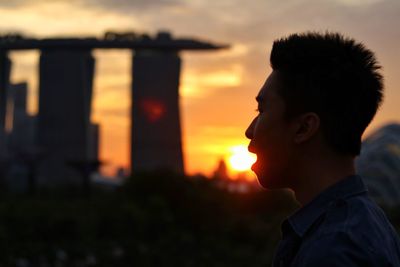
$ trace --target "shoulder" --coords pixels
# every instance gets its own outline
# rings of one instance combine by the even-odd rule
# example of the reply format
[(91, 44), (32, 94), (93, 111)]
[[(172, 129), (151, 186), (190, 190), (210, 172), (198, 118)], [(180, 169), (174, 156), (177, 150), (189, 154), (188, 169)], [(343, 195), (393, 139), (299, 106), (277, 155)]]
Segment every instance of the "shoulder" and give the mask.
[[(382, 245), (386, 245), (390, 244), (392, 239), (396, 239), (397, 235), (393, 227), (382, 209), (366, 195), (360, 195), (346, 199), (339, 199), (332, 203), (331, 207), (327, 210), (324, 222), (321, 225), (319, 233), (320, 236), (338, 233), (344, 233), (351, 236), (356, 241), (363, 243), (366, 241), (373, 241), (368, 243), (371, 249), (381, 249)], [(380, 243), (378, 247), (372, 244), (377, 244)], [(381, 242), (377, 242), (378, 238)]]
[(368, 247), (361, 243), (348, 233), (342, 231), (338, 231), (322, 235), (308, 244), (308, 246), (303, 248), (298, 259), (297, 259), (300, 264), (297, 266), (306, 266), (310, 267), (319, 266), (333, 267), (346, 266), (352, 267), (353, 266), (374, 266), (378, 267), (391, 266), (388, 259), (382, 254), (371, 251)]
[[(323, 220), (314, 233), (304, 240), (298, 255), (308, 264), (306, 266), (392, 266), (388, 262), (399, 262), (399, 240), (397, 234), (381, 209), (371, 200), (366, 196), (358, 196), (347, 199), (339, 199), (333, 203), (327, 210)], [(329, 259), (328, 263), (325, 262)]]

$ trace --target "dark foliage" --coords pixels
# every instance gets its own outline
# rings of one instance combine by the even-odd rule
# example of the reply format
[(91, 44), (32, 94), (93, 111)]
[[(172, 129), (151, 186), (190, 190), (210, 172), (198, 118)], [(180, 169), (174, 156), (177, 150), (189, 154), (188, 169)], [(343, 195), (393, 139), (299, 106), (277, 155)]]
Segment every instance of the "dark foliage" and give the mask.
[(3, 195), (0, 204), (0, 266), (17, 266), (29, 262), (30, 266), (118, 266), (269, 266), (275, 245), (280, 236), (279, 227), (282, 218), (296, 206), (290, 196), (284, 192), (271, 193), (264, 191), (249, 192), (245, 194), (231, 193), (217, 187), (212, 179), (196, 179), (165, 173), (142, 174), (131, 178), (116, 192), (107, 192), (96, 189), (89, 198), (74, 196), (63, 191), (38, 194), (34, 197), (11, 196)]

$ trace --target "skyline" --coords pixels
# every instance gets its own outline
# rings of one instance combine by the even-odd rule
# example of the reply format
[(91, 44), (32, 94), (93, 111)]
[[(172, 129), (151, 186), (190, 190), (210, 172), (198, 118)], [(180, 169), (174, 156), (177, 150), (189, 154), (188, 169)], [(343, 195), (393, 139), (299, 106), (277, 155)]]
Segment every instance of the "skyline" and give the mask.
[[(215, 2), (195, 1), (188, 3), (181, 1), (102, 1), (82, 0), (78, 1), (26, 1), (0, 2), (0, 12), (4, 19), (0, 24), (0, 32), (18, 31), (38, 37), (100, 35), (107, 30), (130, 30), (153, 33), (167, 28), (174, 36), (181, 37), (189, 36), (231, 45), (230, 49), (213, 53), (182, 52), (183, 65), (180, 86), (182, 124), (186, 171), (190, 174), (198, 172), (209, 174), (215, 169), (220, 158), (228, 159), (232, 153), (230, 148), (240, 145), (247, 145), (248, 141), (243, 134), (255, 114), (256, 103), (254, 99), (270, 70), (268, 59), (273, 40), (291, 33), (309, 30), (325, 30), (338, 31), (363, 43), (376, 53), (378, 60), (383, 67), (386, 91), (383, 105), (364, 136), (386, 123), (399, 121), (397, 102), (400, 98), (400, 77), (396, 74), (399, 68), (400, 54), (397, 49), (400, 45), (400, 35), (394, 26), (400, 24), (400, 4), (395, 1), (338, 1), (288, 1), (284, 3), (277, 1), (253, 1), (240, 6), (239, 1), (221, 1)], [(126, 51), (108, 51), (96, 50), (93, 54), (97, 58), (92, 120), (101, 124), (101, 142), (100, 155), (102, 159), (115, 165), (129, 165), (130, 52)], [(28, 80), (30, 89), (29, 110), (32, 114), (38, 106), (34, 99), (37, 92), (36, 66), (39, 52), (14, 52), (10, 54), (14, 64), (11, 76), (12, 83)]]

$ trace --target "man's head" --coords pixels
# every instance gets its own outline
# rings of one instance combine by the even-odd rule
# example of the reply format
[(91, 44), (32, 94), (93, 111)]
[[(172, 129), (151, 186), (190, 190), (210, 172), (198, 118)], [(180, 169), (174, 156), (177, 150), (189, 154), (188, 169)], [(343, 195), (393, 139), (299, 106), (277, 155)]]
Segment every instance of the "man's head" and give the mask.
[[(252, 168), (258, 176), (260, 182), (264, 187), (273, 188), (290, 187), (297, 166), (305, 162), (299, 162), (299, 158), (303, 158), (308, 153), (315, 153), (319, 151), (327, 151), (340, 157), (354, 157), (359, 155), (361, 146), (361, 137), (364, 131), (373, 118), (382, 101), (383, 95), (383, 83), (381, 74), (373, 53), (361, 44), (335, 33), (306, 33), (302, 34), (294, 34), (274, 42), (270, 57), (270, 61), (273, 71), (261, 89), (257, 98), (259, 113), (250, 125), (246, 132), (246, 136), (250, 139), (249, 151), (257, 154), (257, 161)], [(324, 157), (325, 153), (319, 156)]]

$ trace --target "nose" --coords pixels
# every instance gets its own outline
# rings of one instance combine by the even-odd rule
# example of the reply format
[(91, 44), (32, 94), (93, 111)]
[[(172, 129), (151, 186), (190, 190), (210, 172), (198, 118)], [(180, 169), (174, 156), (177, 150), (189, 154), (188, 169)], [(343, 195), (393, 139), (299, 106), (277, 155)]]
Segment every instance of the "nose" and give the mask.
[(254, 130), (254, 126), (257, 119), (257, 118), (258, 117), (254, 118), (250, 125), (248, 127), (245, 132), (245, 135), (248, 139), (252, 139), (253, 138)]

